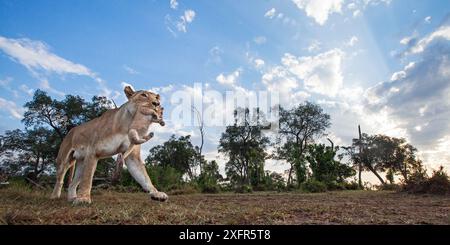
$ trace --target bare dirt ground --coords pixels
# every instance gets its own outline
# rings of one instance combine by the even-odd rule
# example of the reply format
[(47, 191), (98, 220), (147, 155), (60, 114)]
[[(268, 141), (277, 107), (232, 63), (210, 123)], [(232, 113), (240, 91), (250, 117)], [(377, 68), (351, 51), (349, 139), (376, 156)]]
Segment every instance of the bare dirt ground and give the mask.
[(50, 192), (42, 191), (8, 188), (0, 189), (0, 224), (7, 224), (450, 224), (450, 196), (414, 195), (382, 191), (353, 191), (331, 192), (315, 194), (295, 193), (271, 193), (267, 192), (247, 194), (226, 193), (222, 194), (209, 194), (172, 195), (167, 203), (152, 202), (145, 193), (125, 193), (109, 191), (93, 191), (93, 204), (81, 206), (73, 206), (63, 198), (59, 200), (49, 200)]

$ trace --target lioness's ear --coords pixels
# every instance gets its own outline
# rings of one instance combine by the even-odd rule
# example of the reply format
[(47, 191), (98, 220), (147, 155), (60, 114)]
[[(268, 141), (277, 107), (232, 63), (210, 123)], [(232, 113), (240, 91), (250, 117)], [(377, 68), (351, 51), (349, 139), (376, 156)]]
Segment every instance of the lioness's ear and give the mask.
[(128, 99), (133, 96), (135, 92), (131, 87), (132, 86), (127, 86), (124, 88), (124, 92), (126, 96)]

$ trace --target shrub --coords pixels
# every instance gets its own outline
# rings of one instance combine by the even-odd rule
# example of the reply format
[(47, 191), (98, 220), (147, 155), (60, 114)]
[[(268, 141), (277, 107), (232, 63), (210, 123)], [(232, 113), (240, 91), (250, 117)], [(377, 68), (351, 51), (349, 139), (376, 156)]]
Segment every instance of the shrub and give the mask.
[(252, 189), (254, 191), (267, 191), (275, 189), (273, 188), (275, 187), (263, 184), (258, 184), (260, 185), (253, 186)]
[(308, 192), (315, 193), (322, 192), (326, 192), (327, 190), (327, 186), (325, 183), (312, 179), (301, 184), (301, 189)]
[(218, 182), (219, 187), (221, 190), (222, 191), (227, 192), (231, 192), (235, 190), (235, 189), (234, 185), (229, 182), (224, 182), (226, 181), (219, 183)]
[(433, 172), (433, 173), (432, 177), (428, 179), (428, 193), (444, 195), (445, 194), (450, 194), (450, 183), (449, 176), (444, 172), (442, 165), (439, 170)]
[(377, 191), (378, 190), (389, 191), (397, 191), (401, 190), (401, 186), (396, 184), (391, 184), (385, 183), (387, 184), (376, 186)]
[(221, 188), (216, 179), (206, 177), (205, 175), (201, 175), (196, 181), (192, 181), (195, 182), (197, 184), (202, 193), (216, 193), (220, 192)]
[(360, 188), (358, 182), (354, 181), (350, 181), (352, 182), (343, 182), (342, 185), (344, 186), (345, 190), (360, 190)]
[(184, 185), (180, 185), (175, 188), (170, 189), (168, 192), (169, 195), (179, 195), (190, 194), (199, 193), (199, 189), (197, 185), (193, 184), (182, 184)]
[(286, 185), (285, 189), (288, 191), (293, 191), (298, 189), (298, 185), (296, 184), (291, 184), (293, 183)]
[(326, 183), (326, 189), (329, 190), (345, 190), (345, 187), (343, 183), (339, 183), (335, 181), (331, 181)]
[(450, 181), (449, 176), (444, 172), (442, 165), (437, 171), (433, 171), (433, 175), (429, 178), (423, 173), (416, 174), (411, 176), (408, 182), (404, 183), (403, 190), (409, 193), (422, 194), (424, 193), (441, 195), (450, 194)]
[(139, 187), (139, 185), (134, 179), (131, 175), (128, 170), (124, 169), (123, 170), (121, 175), (120, 184), (121, 186), (126, 187)]
[(201, 186), (201, 192), (204, 193), (218, 193), (220, 192), (220, 188), (219, 185), (215, 184), (217, 185), (205, 185)]
[(249, 193), (253, 192), (252, 186), (248, 185), (242, 185), (235, 187), (235, 192), (238, 193)]
[(24, 178), (22, 177), (11, 177), (8, 182), (9, 182), (9, 185), (7, 187), (19, 190), (26, 191), (30, 191), (32, 190), (32, 186), (28, 184)]

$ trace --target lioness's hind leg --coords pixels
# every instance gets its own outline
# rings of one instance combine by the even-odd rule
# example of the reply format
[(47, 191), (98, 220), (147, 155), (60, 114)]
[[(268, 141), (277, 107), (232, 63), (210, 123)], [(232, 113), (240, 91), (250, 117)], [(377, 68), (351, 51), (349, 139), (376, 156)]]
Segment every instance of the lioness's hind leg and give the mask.
[(80, 184), (81, 178), (83, 171), (84, 166), (83, 162), (79, 162), (76, 167), (75, 174), (72, 181), (69, 186), (68, 191), (68, 201), (71, 202), (75, 200), (77, 196), (77, 191), (76, 191), (79, 184)]
[(75, 160), (72, 160), (69, 164), (65, 163), (60, 163), (58, 166), (57, 172), (56, 175), (56, 182), (53, 191), (51, 195), (51, 199), (53, 199), (60, 198), (65, 176), (67, 171), (68, 171), (69, 167), (73, 164)]
[(78, 193), (77, 192), (77, 196), (73, 201), (74, 204), (80, 204), (87, 203), (87, 204), (91, 203), (91, 195), (90, 197), (91, 192), (93, 177), (97, 164), (97, 159), (93, 156), (89, 156), (84, 160), (83, 164), (83, 168), (80, 172), (81, 176)]

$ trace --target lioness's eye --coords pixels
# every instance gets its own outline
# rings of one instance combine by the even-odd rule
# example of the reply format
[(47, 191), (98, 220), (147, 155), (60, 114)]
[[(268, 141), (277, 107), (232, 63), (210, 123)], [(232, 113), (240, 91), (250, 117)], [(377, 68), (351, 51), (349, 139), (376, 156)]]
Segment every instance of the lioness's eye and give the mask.
[(141, 94), (141, 96), (146, 97), (148, 97), (147, 94)]

